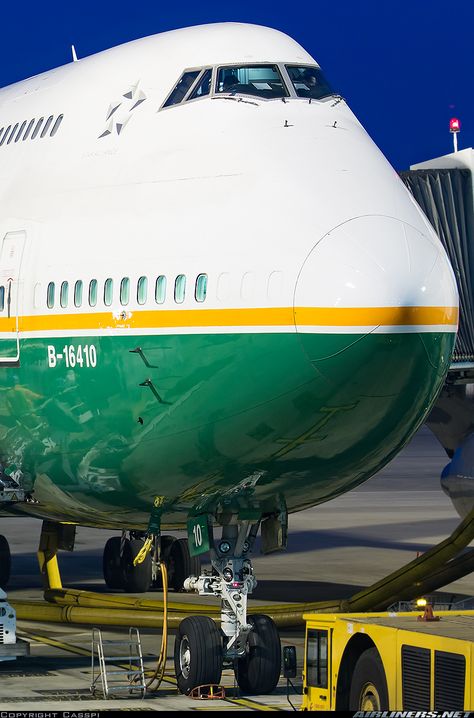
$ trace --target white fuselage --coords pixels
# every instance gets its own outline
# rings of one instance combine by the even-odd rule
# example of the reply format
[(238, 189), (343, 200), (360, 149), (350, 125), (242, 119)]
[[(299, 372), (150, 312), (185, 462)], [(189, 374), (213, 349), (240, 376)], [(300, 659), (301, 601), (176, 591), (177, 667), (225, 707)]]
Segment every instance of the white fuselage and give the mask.
[[(298, 97), (289, 80), (287, 66), (318, 67), (314, 59), (293, 40), (280, 32), (259, 26), (227, 23), (184, 29), (138, 40), (0, 90), (0, 293), (4, 286), (0, 325), (0, 370), (12, 372), (6, 386), (4, 463), (18, 466), (28, 456), (37, 499), (44, 492), (44, 516), (62, 513), (87, 523), (87, 508), (75, 509), (67, 482), (94, 482), (99, 494), (110, 474), (87, 476), (92, 462), (109, 468), (109, 458), (124, 450), (109, 487), (123, 487), (129, 475), (144, 507), (157, 494), (168, 495), (176, 511), (187, 510), (195, 498), (180, 499), (180, 485), (200, 485), (188, 467), (206, 459), (202, 435), (213, 422), (222, 422), (223, 444), (214, 436), (208, 437), (217, 464), (212, 470), (212, 491), (218, 494), (220, 477), (229, 487), (249, 476), (278, 476), (279, 468), (259, 470), (263, 462), (302, 461), (305, 470), (281, 468), (291, 486), (294, 476), (315, 475), (322, 483), (314, 493), (301, 484), (293, 508), (324, 500), (367, 478), (405, 441), (427, 410), (443, 376), (458, 318), (455, 279), (442, 245), (411, 195), (340, 96), (333, 94), (317, 99)], [(379, 373), (394, 335), (430, 334), (434, 349), (421, 352), (419, 368), (409, 356), (403, 359), (412, 384), (427, 360), (434, 377), (426, 396), (419, 396), (408, 420), (406, 400), (398, 418), (408, 423), (406, 432), (396, 430), (397, 413), (387, 405), (409, 381), (405, 378), (383, 398), (383, 376), (374, 381), (372, 408), (367, 408), (366, 357), (351, 359), (333, 375), (331, 359), (363, 337), (385, 334)], [(133, 344), (112, 360), (104, 343), (100, 359), (94, 343), (107, 338), (219, 335), (289, 335), (294, 356), (285, 358), (295, 375), (283, 364), (272, 380), (269, 374), (284, 349), (239, 345), (241, 365), (219, 374), (206, 353), (188, 358), (178, 341), (174, 350), (181, 375), (176, 379), (167, 346), (150, 346), (157, 359), (136, 359)], [(288, 96), (275, 99), (217, 92), (216, 79), (221, 67), (253, 65), (277, 65), (288, 87)], [(340, 481), (331, 482), (310, 465), (312, 458), (327, 460), (356, 446), (363, 457), (363, 438), (378, 430), (388, 414), (394, 434), (385, 449), (379, 441), (369, 468), (352, 467), (345, 458)], [(209, 94), (164, 108), (163, 104), (186, 70), (212, 70)], [(57, 436), (36, 428), (52, 414), (60, 426), (65, 404), (75, 421), (68, 463), (59, 459), (53, 473), (48, 456), (61, 453)], [(103, 368), (102, 385), (115, 369), (105, 429), (101, 422), (107, 410), (89, 407), (83, 371), (97, 368)], [(136, 390), (134, 414), (112, 447), (96, 436), (127, 416), (117, 406)], [(8, 422), (19, 394), (7, 394), (19, 382), (10, 365), (23, 361), (20, 382), (25, 417), (13, 430)], [(325, 424), (343, 411), (365, 415), (354, 419), (351, 430)], [(160, 460), (167, 470), (168, 486), (164, 491), (150, 485)], [(299, 409), (300, 385), (318, 384), (307, 408)], [(348, 409), (339, 395), (334, 413), (327, 403), (353, 379)], [(250, 446), (247, 422), (270, 437)], [(158, 301), (154, 281), (162, 275), (167, 278), (167, 294)], [(206, 275), (206, 296), (199, 301), (196, 280)], [(33, 377), (31, 381), (20, 353), (28, 347)], [(186, 291), (180, 298), (176, 282), (180, 274), (186, 277)], [(162, 398), (160, 370), (165, 372), (163, 385), (174, 400)], [(129, 279), (130, 294), (125, 302), (119, 289)], [(140, 296), (139, 277), (147, 277), (148, 291)], [(90, 302), (91, 281), (97, 281), (97, 301)], [(296, 421), (302, 421), (297, 442), (291, 436)], [(312, 441), (315, 425), (328, 433)], [(152, 389), (146, 408), (142, 386)], [(142, 427), (150, 451), (136, 434)], [(229, 366), (229, 356), (222, 354), (219, 367)], [(81, 281), (82, 301), (72, 296)], [(400, 356), (409, 351), (395, 338)], [(50, 401), (49, 389), (65, 398)], [(238, 398), (232, 393), (240, 381), (243, 387)], [(439, 372), (431, 357), (442, 356)], [(108, 302), (106, 280), (114, 282)], [(314, 335), (331, 337), (314, 345)], [(54, 284), (54, 301), (48, 302), (49, 288)], [(179, 463), (180, 455), (189, 451), (189, 460)], [(258, 377), (258, 363), (269, 382)], [(66, 282), (70, 296), (60, 298)], [(332, 336), (342, 337), (336, 351)], [(42, 461), (33, 461), (39, 445)], [(199, 376), (200, 360), (207, 371)]]

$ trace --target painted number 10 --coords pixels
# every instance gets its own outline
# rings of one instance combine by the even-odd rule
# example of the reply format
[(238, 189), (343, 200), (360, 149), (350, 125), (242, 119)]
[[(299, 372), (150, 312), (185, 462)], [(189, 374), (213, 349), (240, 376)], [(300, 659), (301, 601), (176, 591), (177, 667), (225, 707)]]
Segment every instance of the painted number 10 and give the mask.
[(202, 546), (203, 541), (202, 532), (201, 526), (199, 524), (195, 524), (193, 528), (194, 542), (196, 547), (198, 547)]

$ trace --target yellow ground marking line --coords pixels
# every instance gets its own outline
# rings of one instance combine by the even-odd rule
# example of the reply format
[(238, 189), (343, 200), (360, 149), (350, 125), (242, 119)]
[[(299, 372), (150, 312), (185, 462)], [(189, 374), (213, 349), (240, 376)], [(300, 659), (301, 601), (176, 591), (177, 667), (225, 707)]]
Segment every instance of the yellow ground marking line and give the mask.
[(48, 638), (44, 636), (36, 634), (33, 634), (27, 631), (17, 631), (18, 636), (29, 639), (36, 642), (41, 643), (55, 647), (83, 656), (91, 657), (91, 651), (87, 649), (83, 649), (77, 646), (70, 644), (66, 644), (57, 640)]
[(250, 699), (238, 699), (226, 698), (225, 700), (232, 703), (255, 710), (266, 711), (280, 711), (284, 709), (275, 706), (271, 706), (259, 703)]
[[(23, 638), (26, 638), (36, 642), (52, 646), (74, 654), (91, 657), (91, 650), (81, 648), (72, 644), (66, 643), (37, 634), (33, 634), (25, 630), (17, 631), (17, 635)], [(258, 710), (283, 710), (277, 707), (266, 706), (250, 699), (226, 698), (223, 701)], [(166, 682), (176, 686), (177, 682), (175, 677), (164, 674), (163, 680)], [(120, 667), (124, 666), (125, 664), (117, 662)], [(144, 674), (153, 672), (149, 670)], [(145, 656), (143, 660), (148, 660)], [(128, 668), (128, 664), (124, 667)]]
[[(396, 306), (392, 307), (295, 307), (176, 310), (149, 310), (128, 312), (129, 316), (122, 318), (118, 312), (62, 313), (19, 317), (18, 328), (19, 332), (68, 330), (124, 329), (205, 327), (272, 326), (294, 326), (296, 322), (300, 326), (391, 326), (414, 325), (456, 325), (458, 320), (458, 309), (454, 307), (420, 306)], [(16, 332), (16, 318), (1, 317), (0, 322), (0, 332)]]

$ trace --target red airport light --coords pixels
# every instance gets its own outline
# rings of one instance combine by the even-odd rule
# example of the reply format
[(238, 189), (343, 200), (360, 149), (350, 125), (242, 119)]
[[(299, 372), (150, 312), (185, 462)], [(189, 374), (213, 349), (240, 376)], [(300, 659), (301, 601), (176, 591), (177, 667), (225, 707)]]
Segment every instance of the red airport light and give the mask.
[(450, 121), (450, 132), (459, 132), (460, 130), (460, 120), (457, 118), (451, 118)]

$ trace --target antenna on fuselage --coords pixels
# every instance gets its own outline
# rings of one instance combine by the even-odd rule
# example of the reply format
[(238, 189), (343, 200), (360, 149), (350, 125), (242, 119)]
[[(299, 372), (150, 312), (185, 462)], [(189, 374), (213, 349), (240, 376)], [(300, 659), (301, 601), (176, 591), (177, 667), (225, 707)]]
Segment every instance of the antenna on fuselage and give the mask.
[(77, 62), (78, 60), (77, 54), (76, 53), (75, 46), (73, 45), (71, 45), (71, 49), (72, 53), (73, 62)]

